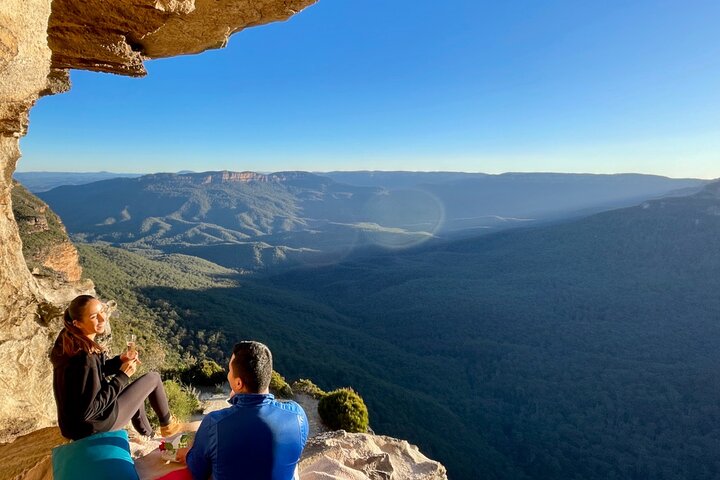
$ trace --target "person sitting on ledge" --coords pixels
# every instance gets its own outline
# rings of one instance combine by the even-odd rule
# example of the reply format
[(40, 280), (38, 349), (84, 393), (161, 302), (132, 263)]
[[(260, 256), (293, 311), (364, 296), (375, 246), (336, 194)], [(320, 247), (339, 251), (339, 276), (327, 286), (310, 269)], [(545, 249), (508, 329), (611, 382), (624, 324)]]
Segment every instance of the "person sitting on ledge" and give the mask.
[(211, 477), (215, 480), (246, 479), (271, 480), (291, 480), (294, 476), (295, 470), (309, 433), (307, 416), (301, 406), (292, 401), (279, 402), (268, 392), (273, 369), (271, 352), (263, 343), (244, 341), (235, 345), (229, 364), (228, 381), (232, 390), (231, 406), (208, 414), (202, 421), (190, 450), (182, 449), (178, 452), (178, 460), (185, 461), (194, 480), (205, 480)]
[(77, 440), (98, 433), (121, 429), (131, 421), (138, 433), (145, 436), (154, 436), (154, 431), (147, 418), (144, 402), (147, 397), (160, 422), (162, 436), (167, 437), (179, 433), (181, 426), (170, 413), (166, 394), (160, 376), (157, 372), (150, 372), (131, 383), (130, 378), (135, 372), (140, 361), (135, 349), (107, 360), (105, 351), (95, 340), (96, 335), (105, 332), (107, 318), (104, 305), (91, 295), (82, 295), (75, 298), (64, 312), (64, 327), (59, 334), (50, 355), (54, 370), (53, 387), (61, 433), (67, 438)]

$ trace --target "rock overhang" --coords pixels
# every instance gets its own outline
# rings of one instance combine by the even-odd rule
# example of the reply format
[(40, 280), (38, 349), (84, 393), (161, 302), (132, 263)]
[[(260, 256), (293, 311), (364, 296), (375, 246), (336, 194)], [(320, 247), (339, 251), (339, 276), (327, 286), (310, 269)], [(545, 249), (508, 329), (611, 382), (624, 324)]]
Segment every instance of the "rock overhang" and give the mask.
[(53, 0), (48, 27), (48, 43), (52, 52), (52, 67), (59, 69), (81, 69), (135, 76), (144, 76), (146, 72), (143, 62), (148, 59), (200, 53), (206, 50), (224, 47), (231, 35), (247, 28), (287, 19), (318, 0), (116, 0), (109, 2), (102, 0)]

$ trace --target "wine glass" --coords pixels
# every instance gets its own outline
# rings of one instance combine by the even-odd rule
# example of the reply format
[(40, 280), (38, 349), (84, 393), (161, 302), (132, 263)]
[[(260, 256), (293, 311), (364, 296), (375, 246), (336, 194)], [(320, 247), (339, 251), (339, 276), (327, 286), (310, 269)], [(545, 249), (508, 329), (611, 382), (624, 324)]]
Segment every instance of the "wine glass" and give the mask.
[(127, 351), (128, 355), (133, 359), (136, 354), (137, 350), (136, 346), (136, 342), (137, 338), (135, 334), (127, 334), (125, 337), (127, 347)]

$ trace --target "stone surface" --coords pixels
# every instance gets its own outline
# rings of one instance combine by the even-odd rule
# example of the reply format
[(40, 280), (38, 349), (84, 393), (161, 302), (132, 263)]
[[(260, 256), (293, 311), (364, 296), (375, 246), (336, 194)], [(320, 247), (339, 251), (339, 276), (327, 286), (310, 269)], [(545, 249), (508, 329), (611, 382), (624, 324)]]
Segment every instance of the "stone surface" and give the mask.
[(0, 360), (0, 438), (10, 438), (14, 435), (42, 425), (54, 413), (47, 402), (35, 400), (29, 395), (41, 393), (46, 398), (49, 372), (43, 353), (47, 345), (47, 328), (40, 322), (39, 307), (43, 302), (42, 293), (27, 268), (22, 253), (22, 245), (12, 210), (11, 195), (11, 177), (20, 154), (18, 143), (19, 137), (26, 132), (29, 110), (41, 93), (47, 89), (51, 53), (47, 43), (47, 27), (50, 10), (50, 0), (3, 0), (0, 16)]
[[(94, 293), (92, 281), (81, 281), (81, 270), (76, 249), (70, 242), (60, 220), (44, 203), (20, 186), (16, 186), (11, 196), (15, 200), (12, 215), (19, 220), (21, 234), (17, 241), (25, 243), (25, 248), (20, 247), (27, 259), (15, 266), (18, 277), (27, 271), (26, 263), (32, 265), (39, 275), (30, 278), (31, 290), (22, 304), (22, 295), (10, 299), (17, 303), (6, 302), (6, 307), (14, 308), (25, 315), (0, 326), (0, 420), (0, 442), (10, 440), (16, 435), (50, 424), (56, 419), (55, 405), (51, 391), (52, 371), (48, 358), (48, 352), (61, 326), (60, 317), (67, 303), (79, 294)], [(0, 287), (6, 289), (12, 283), (8, 282)]]
[[(47, 28), (50, 11), (50, 0), (3, 0), (0, 12), (0, 135), (5, 136), (17, 137), (25, 133), (27, 126), (29, 109), (37, 99), (40, 91), (45, 89), (50, 68), (51, 53), (47, 43)], [(0, 153), (11, 162), (0, 162), (0, 168), (9, 167), (14, 170), (14, 163), (19, 156), (19, 152), (11, 151), (18, 148), (9, 143)]]
[(69, 442), (60, 435), (59, 427), (49, 427), (35, 431), (8, 444), (0, 444), (0, 478), (7, 480), (52, 480), (51, 450), (55, 447)]
[(318, 406), (319, 400), (311, 396), (304, 393), (295, 392), (294, 399), (297, 403), (301, 405), (306, 413), (308, 420), (310, 436), (316, 436), (330, 431), (330, 429), (323, 424), (318, 412)]
[(143, 63), (144, 59), (199, 53), (206, 50), (225, 46), (230, 35), (245, 28), (286, 19), (318, 0), (117, 0), (110, 2), (103, 0), (53, 0), (48, 32), (50, 46), (52, 50), (52, 67), (61, 69), (76, 68), (143, 77), (146, 73)]
[(447, 480), (446, 470), (443, 465), (426, 457), (414, 446), (405, 441), (385, 436), (336, 431), (321, 434), (310, 439), (303, 453), (300, 465), (300, 480), (328, 480), (332, 479), (359, 480)]
[(54, 246), (49, 249), (43, 262), (43, 266), (57, 272), (61, 272), (64, 276), (66, 280), (73, 282), (81, 280), (82, 270), (79, 264), (79, 257), (77, 249), (69, 242), (65, 242), (61, 244)]

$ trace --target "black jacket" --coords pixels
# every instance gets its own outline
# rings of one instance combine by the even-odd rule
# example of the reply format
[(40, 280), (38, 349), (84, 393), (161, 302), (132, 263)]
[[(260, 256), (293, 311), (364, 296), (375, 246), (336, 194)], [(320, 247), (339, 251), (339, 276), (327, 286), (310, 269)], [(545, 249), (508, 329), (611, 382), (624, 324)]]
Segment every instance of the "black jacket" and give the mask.
[(130, 381), (129, 377), (120, 370), (121, 363), (119, 355), (109, 360), (104, 354), (88, 354), (83, 352), (71, 357), (63, 355), (59, 336), (52, 350), (50, 357), (54, 369), (53, 386), (57, 409), (59, 426), (63, 436), (75, 440), (86, 437), (94, 433), (110, 430), (117, 417), (117, 398)]

